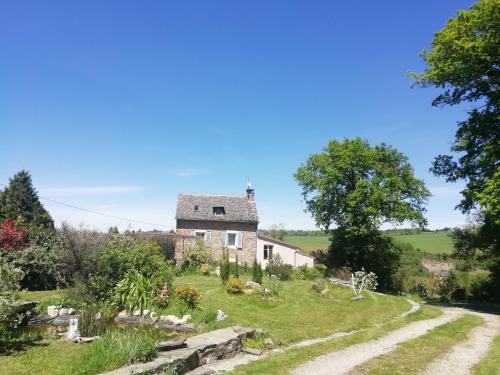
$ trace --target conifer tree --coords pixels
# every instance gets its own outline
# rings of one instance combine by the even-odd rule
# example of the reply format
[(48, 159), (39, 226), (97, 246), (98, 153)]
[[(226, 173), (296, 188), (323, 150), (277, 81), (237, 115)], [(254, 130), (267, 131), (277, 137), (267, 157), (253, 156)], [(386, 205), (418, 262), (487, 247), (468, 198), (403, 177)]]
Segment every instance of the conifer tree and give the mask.
[(0, 191), (0, 220), (14, 219), (19, 223), (34, 229), (54, 229), (54, 224), (53, 220), (40, 201), (36, 189), (33, 187), (30, 173), (22, 169), (10, 179), (7, 187), (2, 191)]

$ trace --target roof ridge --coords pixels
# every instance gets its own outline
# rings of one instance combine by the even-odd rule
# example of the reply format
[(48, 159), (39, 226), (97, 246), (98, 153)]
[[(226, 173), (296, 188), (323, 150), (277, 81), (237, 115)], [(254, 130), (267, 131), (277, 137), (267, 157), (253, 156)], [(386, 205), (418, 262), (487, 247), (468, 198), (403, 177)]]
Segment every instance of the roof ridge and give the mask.
[(247, 196), (245, 195), (237, 195), (219, 194), (210, 194), (192, 193), (188, 193), (182, 192), (178, 194), (181, 195), (200, 196), (219, 197), (232, 197), (245, 198), (246, 200)]

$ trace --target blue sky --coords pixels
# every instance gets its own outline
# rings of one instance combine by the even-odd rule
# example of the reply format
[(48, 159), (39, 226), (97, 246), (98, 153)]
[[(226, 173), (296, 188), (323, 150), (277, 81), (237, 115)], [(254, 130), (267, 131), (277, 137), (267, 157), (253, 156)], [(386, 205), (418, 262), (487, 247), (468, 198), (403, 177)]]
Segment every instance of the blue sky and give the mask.
[[(418, 177), (424, 179), (434, 196), (429, 203), (427, 216), (431, 228), (464, 224), (465, 218), (454, 208), (460, 198), (461, 185), (451, 185), (427, 172), (434, 156), (448, 151), (456, 129), (456, 122), (466, 116), (465, 108), (432, 108), (431, 101), (438, 92), (433, 89), (412, 89), (406, 71), (424, 69), (418, 53), (430, 44), (433, 36), (458, 9), (467, 9), (472, 1), (363, 1), (343, 2), (321, 1), (200, 1), (196, 2), (132, 1), (6, 1), (0, 7), (0, 182), (6, 183), (9, 177), (22, 168), (29, 170), (41, 196), (112, 215), (160, 224), (162, 229), (173, 227), (177, 192), (243, 194), (248, 176), (254, 184), (262, 228), (281, 222), (288, 228), (314, 228), (314, 223), (305, 209), (293, 172), (312, 153), (319, 152), (329, 139), (361, 136), (373, 143), (386, 142), (408, 155)], [(103, 229), (111, 226), (151, 229), (148, 225), (103, 217), (42, 201), (58, 223), (62, 220)]]

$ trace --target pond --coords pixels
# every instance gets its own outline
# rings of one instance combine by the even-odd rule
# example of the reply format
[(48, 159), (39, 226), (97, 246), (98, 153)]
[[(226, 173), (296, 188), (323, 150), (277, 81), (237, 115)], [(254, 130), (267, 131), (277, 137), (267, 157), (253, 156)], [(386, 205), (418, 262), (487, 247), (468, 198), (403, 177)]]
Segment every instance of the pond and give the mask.
[[(184, 332), (180, 332), (167, 328), (157, 328), (153, 325), (149, 323), (127, 322), (115, 322), (111, 320), (100, 319), (94, 322), (95, 326), (95, 335), (101, 335), (110, 329), (125, 329), (147, 333), (149, 333), (154, 336), (160, 336), (164, 339), (173, 339), (182, 336), (187, 336), (191, 333)], [(17, 334), (30, 337), (41, 337), (49, 339), (60, 339), (67, 331), (69, 326), (68, 322), (61, 322), (57, 323), (49, 322), (47, 323), (37, 323), (29, 324), (19, 327), (16, 331)]]

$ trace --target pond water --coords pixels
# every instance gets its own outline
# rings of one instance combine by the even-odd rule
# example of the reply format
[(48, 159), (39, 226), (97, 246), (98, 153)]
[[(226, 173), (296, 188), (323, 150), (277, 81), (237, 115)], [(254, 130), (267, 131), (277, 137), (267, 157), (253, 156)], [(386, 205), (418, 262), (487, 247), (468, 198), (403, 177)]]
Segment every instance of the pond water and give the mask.
[[(102, 319), (97, 322), (96, 333), (97, 335), (101, 335), (109, 329), (125, 329), (145, 332), (149, 332), (153, 335), (157, 335), (162, 337), (162, 339), (173, 339), (180, 336), (184, 336), (187, 334), (169, 329), (155, 328), (152, 324), (142, 323), (116, 323), (112, 320), (106, 320)], [(68, 324), (39, 323), (37, 324), (25, 325), (18, 328), (16, 332), (20, 335), (34, 337), (43, 337), (49, 339), (57, 339), (64, 335), (68, 329)]]

